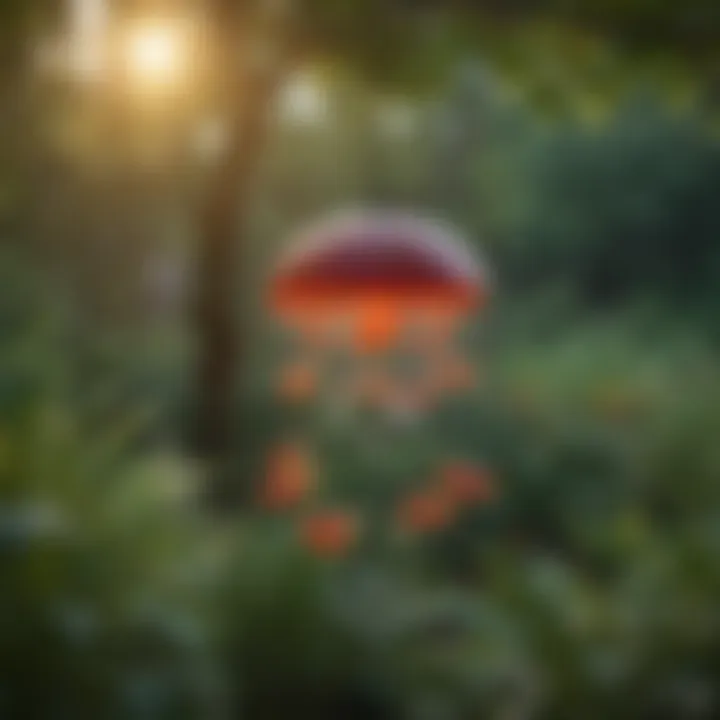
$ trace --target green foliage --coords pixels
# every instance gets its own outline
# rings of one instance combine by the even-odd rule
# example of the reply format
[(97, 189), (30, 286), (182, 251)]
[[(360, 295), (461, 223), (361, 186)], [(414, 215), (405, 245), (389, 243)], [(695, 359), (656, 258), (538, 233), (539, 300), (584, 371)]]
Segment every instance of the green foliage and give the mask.
[[(63, 338), (42, 302), (33, 311), (34, 285), (16, 264), (17, 295), (3, 285), (3, 349), (35, 338), (37, 372), (25, 381), (30, 389), (3, 418), (0, 469), (1, 652), (3, 713), (7, 717), (275, 718), (291, 713), (317, 717), (501, 717), (510, 712), (540, 718), (713, 716), (717, 709), (719, 560), (717, 483), (720, 380), (712, 347), (692, 330), (648, 334), (646, 319), (605, 320), (537, 342), (524, 333), (499, 341), (488, 358), (491, 390), (443, 412), (431, 429), (436, 446), (489, 462), (502, 488), (499, 505), (476, 512), (440, 538), (398, 548), (386, 537), (336, 565), (316, 561), (298, 546), (294, 528), (287, 520), (256, 516), (225, 525), (204, 518), (193, 498), (198, 478), (174, 455), (134, 444), (131, 418), (86, 416), (68, 388), (73, 370), (57, 376)], [(357, 455), (326, 438), (333, 462), (325, 483), (332, 494), (347, 488), (358, 507), (373, 508), (374, 476), (355, 483)], [(395, 442), (397, 452), (420, 455), (418, 442)], [(384, 481), (399, 482), (388, 468)]]
[(712, 302), (712, 288), (717, 285), (718, 259), (715, 240), (719, 226), (713, 197), (719, 181), (720, 155), (717, 140), (700, 118), (687, 113), (672, 114), (655, 103), (638, 99), (621, 110), (601, 133), (572, 125), (539, 143), (529, 171), (537, 194), (527, 203), (525, 223), (516, 234), (522, 241), (515, 267), (525, 266), (517, 281), (524, 283), (553, 282), (565, 277), (575, 287), (578, 296), (597, 303), (611, 303), (651, 295), (676, 303)]
[(567, 82), (589, 83), (611, 94), (623, 74), (647, 74), (672, 79), (682, 75), (686, 83), (701, 75), (703, 84), (713, 82), (718, 57), (717, 38), (720, 32), (720, 13), (712, 0), (677, 3), (668, 0), (623, 2), (600, 0), (579, 3), (549, 2), (540, 7), (528, 2), (514, 2), (511, 7), (484, 0), (426, 0), (416, 3), (400, 0), (385, 1), (315, 0), (306, 4), (302, 26), (310, 53), (352, 67), (376, 84), (405, 87), (433, 85), (458, 60), (481, 53), (514, 80), (530, 86), (536, 92), (555, 92)]
[[(680, 109), (640, 97), (594, 114), (601, 88), (615, 87), (617, 64), (599, 41), (566, 31), (562, 22), (524, 23), (494, 37), (500, 12), (487, 5), (484, 45), (509, 77), (524, 67), (530, 95), (564, 111), (551, 122), (537, 115), (500, 80), (469, 65), (428, 105), (371, 94), (364, 86), (328, 72), (330, 113), (316, 125), (278, 121), (253, 216), (252, 245), (243, 261), (255, 339), (231, 483), (258, 476), (265, 448), (289, 429), (309, 430), (323, 452), (322, 500), (348, 503), (368, 517), (368, 532), (357, 551), (337, 563), (321, 563), (300, 547), (294, 522), (253, 512), (221, 521), (209, 518), (196, 499), (204, 478), (180, 456), (175, 439), (187, 413), (186, 348), (179, 301), (166, 312), (145, 295), (145, 263), (158, 249), (182, 265), (187, 205), (204, 172), (189, 162), (158, 176), (131, 166), (110, 172), (96, 148), (88, 159), (64, 147), (61, 162), (43, 164), (54, 143), (35, 148), (41, 161), (25, 177), (23, 163), (39, 159), (17, 146), (18, 162), (3, 170), (13, 190), (2, 242), (16, 251), (0, 257), (0, 717), (7, 718), (329, 718), (590, 718), (715, 718), (718, 714), (720, 547), (718, 535), (720, 396), (715, 320), (717, 312), (720, 154), (709, 116), (693, 104)], [(260, 301), (264, 274), (286, 234), (323, 211), (359, 200), (433, 208), (462, 227), (489, 257), (500, 288), (488, 321), (469, 328), (471, 356), (487, 376), (486, 388), (448, 405), (417, 429), (401, 430), (364, 418), (341, 422), (317, 412), (290, 413), (270, 400), (271, 373), (285, 357), (266, 341), (271, 322)], [(425, 38), (399, 5), (335, 2), (310, 24), (340, 52), (365, 54), (375, 75), (389, 63), (401, 75), (443, 75), (444, 61), (478, 45), (476, 17), (462, 29), (441, 23)], [(468, 513), (444, 534), (403, 545), (393, 532), (395, 502), (423, 482), (436, 464), (455, 455), (489, 465), (501, 490), (498, 502)], [(692, 3), (585, 4), (582, 8), (561, 4), (556, 20), (588, 23), (654, 55), (640, 31), (652, 5), (660, 44), (674, 53), (689, 42), (688, 18), (703, 18), (701, 35), (712, 32), (713, 7)], [(407, 102), (412, 120), (401, 132), (379, 128), (374, 111)], [(701, 37), (690, 61), (706, 56)], [(46, 99), (42, 122), (55, 125)]]

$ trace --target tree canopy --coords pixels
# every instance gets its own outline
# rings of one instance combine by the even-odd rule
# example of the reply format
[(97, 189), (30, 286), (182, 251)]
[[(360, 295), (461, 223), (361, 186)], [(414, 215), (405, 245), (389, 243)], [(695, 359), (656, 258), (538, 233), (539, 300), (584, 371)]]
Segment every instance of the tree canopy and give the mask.
[[(311, 0), (304, 7), (301, 25), (310, 49), (321, 57), (353, 63), (377, 81), (422, 82), (459, 57), (480, 54), (519, 80), (540, 72), (581, 73), (589, 80), (602, 73), (619, 73), (634, 69), (670, 73), (698, 73), (713, 81), (720, 61), (720, 7), (712, 0), (694, 0), (690, 2), (588, 0), (580, 3), (562, 0), (540, 3), (530, 0), (503, 2), (492, 0), (417, 0), (368, 0), (363, 2)], [(537, 66), (555, 61), (556, 68)]]

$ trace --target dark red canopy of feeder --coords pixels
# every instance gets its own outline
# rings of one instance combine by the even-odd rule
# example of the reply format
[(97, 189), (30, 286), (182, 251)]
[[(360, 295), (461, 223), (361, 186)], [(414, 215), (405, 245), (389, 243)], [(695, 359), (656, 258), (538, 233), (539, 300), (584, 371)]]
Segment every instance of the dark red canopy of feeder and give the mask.
[(488, 281), (483, 267), (458, 235), (441, 224), (408, 215), (388, 213), (360, 213), (333, 218), (311, 229), (295, 241), (279, 262), (271, 287), (271, 299), (274, 309), (281, 314), (290, 313), (300, 309), (329, 307), (377, 300), (393, 304), (412, 306), (441, 304), (463, 313), (484, 304), (488, 294)]

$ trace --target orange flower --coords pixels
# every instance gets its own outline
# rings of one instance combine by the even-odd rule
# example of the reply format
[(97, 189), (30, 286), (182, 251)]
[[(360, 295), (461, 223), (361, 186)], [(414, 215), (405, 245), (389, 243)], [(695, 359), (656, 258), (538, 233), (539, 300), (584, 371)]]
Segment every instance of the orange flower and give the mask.
[(346, 554), (357, 542), (360, 532), (360, 524), (356, 515), (342, 510), (328, 510), (309, 516), (301, 523), (300, 530), (301, 542), (316, 556), (327, 558), (338, 557)]
[(413, 533), (429, 533), (441, 530), (448, 526), (453, 521), (455, 514), (455, 508), (450, 498), (435, 489), (431, 489), (412, 494), (401, 503), (397, 519), (402, 530)]
[(441, 485), (448, 497), (460, 504), (472, 504), (489, 502), (495, 495), (495, 489), (492, 477), (487, 469), (460, 462), (452, 462), (441, 469), (440, 476)]
[(264, 485), (262, 489), (262, 501), (265, 506), (276, 510), (288, 508), (297, 505), (313, 488), (316, 481), (316, 468), (311, 453), (301, 445), (288, 443), (275, 449), (269, 456)]

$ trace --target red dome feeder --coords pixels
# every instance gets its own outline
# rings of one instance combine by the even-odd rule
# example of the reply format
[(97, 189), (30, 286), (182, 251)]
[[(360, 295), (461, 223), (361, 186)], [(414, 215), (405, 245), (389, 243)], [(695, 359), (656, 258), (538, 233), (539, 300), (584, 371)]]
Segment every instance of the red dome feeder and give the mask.
[[(438, 358), (430, 379), (433, 386), (437, 385), (436, 376), (446, 374), (447, 363), (457, 359), (446, 352), (451, 346), (455, 330), (469, 315), (485, 306), (489, 289), (485, 269), (458, 235), (444, 225), (408, 214), (391, 212), (358, 212), (335, 216), (311, 228), (295, 240), (280, 258), (270, 285), (270, 305), (279, 319), (299, 333), (304, 350), (320, 350), (322, 358), (340, 348), (349, 349), (355, 357), (376, 358), (410, 344), (419, 355)], [(305, 371), (311, 364), (319, 377), (318, 357), (310, 363), (307, 357), (301, 363)], [(426, 394), (418, 387), (418, 397)]]

